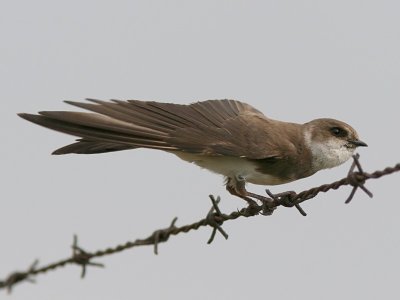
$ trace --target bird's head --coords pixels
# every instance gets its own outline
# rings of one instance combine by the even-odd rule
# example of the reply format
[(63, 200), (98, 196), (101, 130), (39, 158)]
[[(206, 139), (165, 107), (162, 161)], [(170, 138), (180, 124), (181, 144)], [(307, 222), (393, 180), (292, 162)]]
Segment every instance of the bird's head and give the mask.
[(304, 124), (304, 136), (306, 145), (310, 150), (312, 154), (312, 167), (314, 171), (316, 171), (337, 166), (347, 161), (353, 154), (356, 148), (360, 146), (366, 146), (368, 145), (360, 140), (356, 131), (349, 125), (341, 121), (333, 119), (324, 118), (322, 119), (316, 119)]

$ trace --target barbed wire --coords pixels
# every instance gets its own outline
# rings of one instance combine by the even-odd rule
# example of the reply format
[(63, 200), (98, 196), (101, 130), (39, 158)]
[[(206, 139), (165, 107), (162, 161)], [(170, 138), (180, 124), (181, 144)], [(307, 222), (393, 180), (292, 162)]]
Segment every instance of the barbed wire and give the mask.
[(0, 289), (5, 289), (10, 293), (16, 284), (27, 281), (34, 282), (34, 277), (52, 270), (58, 269), (70, 264), (74, 264), (82, 267), (81, 276), (84, 279), (88, 266), (99, 267), (104, 267), (104, 264), (93, 262), (92, 259), (114, 254), (136, 247), (142, 246), (153, 245), (155, 254), (158, 254), (158, 245), (167, 241), (172, 236), (209, 226), (212, 227), (212, 232), (207, 244), (212, 243), (218, 231), (227, 240), (228, 234), (223, 230), (222, 226), (224, 222), (242, 217), (250, 217), (258, 215), (271, 215), (274, 210), (279, 206), (292, 207), (296, 207), (301, 214), (305, 216), (305, 211), (301, 208), (300, 203), (316, 197), (319, 193), (337, 189), (343, 186), (349, 185), (353, 187), (351, 192), (345, 203), (349, 203), (353, 198), (357, 190), (360, 189), (365, 192), (368, 196), (373, 197), (372, 193), (364, 186), (366, 180), (379, 178), (400, 171), (400, 164), (370, 173), (364, 172), (359, 161), (359, 154), (353, 156), (353, 163), (346, 177), (332, 183), (323, 185), (298, 193), (291, 191), (278, 194), (272, 194), (268, 189), (266, 191), (269, 197), (263, 197), (259, 196), (261, 204), (254, 202), (250, 202), (250, 205), (237, 211), (227, 214), (222, 213), (218, 205), (220, 201), (220, 197), (209, 196), (212, 203), (212, 206), (205, 218), (191, 224), (178, 227), (176, 225), (177, 220), (176, 216), (168, 227), (154, 231), (151, 235), (146, 238), (126, 242), (126, 243), (93, 252), (89, 252), (85, 250), (78, 245), (78, 236), (74, 236), (72, 247), (72, 255), (65, 259), (38, 268), (39, 261), (35, 260), (31, 266), (25, 271), (16, 271), (12, 273), (4, 280), (0, 280)]

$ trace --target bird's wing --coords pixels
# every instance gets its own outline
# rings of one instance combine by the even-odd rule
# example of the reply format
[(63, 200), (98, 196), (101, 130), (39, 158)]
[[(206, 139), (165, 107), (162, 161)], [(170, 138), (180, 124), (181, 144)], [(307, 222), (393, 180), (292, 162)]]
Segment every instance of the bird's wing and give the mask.
[(170, 144), (190, 153), (201, 153), (207, 155), (225, 155), (253, 159), (279, 159), (284, 157), (297, 150), (293, 142), (299, 134), (296, 124), (293, 124), (293, 129), (289, 124), (289, 131), (278, 126), (275, 120), (271, 120), (262, 115), (256, 115), (252, 113), (245, 113), (226, 120), (220, 127), (192, 128), (183, 128), (172, 132), (166, 140)]
[(183, 151), (208, 155), (223, 155), (238, 156), (257, 159), (276, 156), (280, 155), (273, 132), (268, 127), (270, 122), (263, 114), (248, 104), (234, 100), (209, 100), (186, 105), (134, 100), (123, 101), (119, 100), (103, 101), (88, 98), (89, 102), (81, 102), (65, 101), (68, 103), (92, 111), (93, 113), (58, 111), (49, 111), (39, 112), (39, 115), (25, 114), (19, 114), (24, 118), (37, 124), (82, 138), (75, 143), (56, 150), (53, 154), (78, 153), (97, 153), (124, 150), (141, 147), (172, 151)]

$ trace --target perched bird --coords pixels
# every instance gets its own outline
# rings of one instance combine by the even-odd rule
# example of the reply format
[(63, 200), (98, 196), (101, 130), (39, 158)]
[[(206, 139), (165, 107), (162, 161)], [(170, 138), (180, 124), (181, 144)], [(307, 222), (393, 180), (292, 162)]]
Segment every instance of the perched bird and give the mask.
[(180, 158), (216, 173), (224, 175), (226, 179), (226, 188), (232, 194), (245, 199), (257, 198), (258, 195), (248, 192), (245, 187), (246, 182), (261, 185), (277, 185), (307, 177), (320, 170), (335, 167), (347, 161), (352, 155), (357, 146), (368, 146), (359, 139), (357, 132), (349, 125), (338, 120), (325, 118), (313, 120), (303, 124), (285, 122), (271, 119), (248, 104), (234, 100), (209, 100), (186, 105), (134, 100), (123, 101), (119, 100), (104, 101), (87, 98), (88, 102), (64, 101), (67, 103), (93, 112), (49, 111), (41, 111), (38, 115), (22, 113), (18, 115), (27, 120), (45, 127), (79, 137), (76, 142), (54, 151), (56, 155), (73, 153), (82, 154), (91, 154), (142, 148), (162, 150), (174, 154)]

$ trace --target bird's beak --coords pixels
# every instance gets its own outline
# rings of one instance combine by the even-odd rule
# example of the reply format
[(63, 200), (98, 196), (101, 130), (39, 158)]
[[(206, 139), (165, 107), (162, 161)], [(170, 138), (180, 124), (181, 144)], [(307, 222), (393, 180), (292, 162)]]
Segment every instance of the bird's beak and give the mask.
[(367, 147), (368, 145), (364, 142), (360, 140), (349, 140), (348, 142), (356, 146), (357, 147), (361, 146), (362, 147)]

